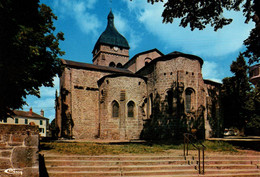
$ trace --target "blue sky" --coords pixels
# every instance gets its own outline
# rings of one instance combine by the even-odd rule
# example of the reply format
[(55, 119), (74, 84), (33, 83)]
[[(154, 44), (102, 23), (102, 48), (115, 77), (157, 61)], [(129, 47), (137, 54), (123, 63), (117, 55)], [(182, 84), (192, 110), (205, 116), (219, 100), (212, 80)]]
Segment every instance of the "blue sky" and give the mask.
[[(41, 0), (41, 2), (51, 7), (58, 20), (53, 24), (56, 28), (56, 32), (62, 31), (64, 33), (65, 41), (60, 42), (60, 48), (67, 53), (60, 58), (82, 62), (92, 63), (92, 50), (100, 34), (105, 30), (107, 22), (107, 16), (111, 8), (115, 17), (115, 25), (118, 31), (125, 36), (129, 43), (130, 47), (130, 58), (140, 52), (156, 48), (165, 54), (175, 51), (196, 55), (202, 58), (204, 62), (202, 73), (204, 78), (220, 82), (225, 77), (231, 76), (229, 69), (231, 62), (235, 60), (239, 53), (244, 50), (243, 41), (248, 36), (250, 31), (255, 25), (251, 22), (248, 24), (244, 24), (244, 18), (241, 12), (228, 12), (224, 13), (225, 16), (233, 18), (233, 23), (214, 33), (213, 28), (209, 27), (202, 31), (196, 30), (192, 31), (188, 28), (179, 27), (179, 19), (175, 20), (173, 24), (163, 24), (161, 14), (163, 10), (163, 3), (157, 3), (153, 5), (148, 4), (146, 0), (115, 0), (111, 4), (109, 0)], [(28, 111), (31, 106), (34, 112), (39, 113), (42, 108), (45, 112), (45, 116), (51, 120), (55, 117), (54, 100), (56, 88), (59, 91), (59, 78), (54, 78), (55, 88), (41, 88), (41, 98), (39, 99), (31, 95), (27, 99), (28, 106), (24, 106), (24, 110)]]

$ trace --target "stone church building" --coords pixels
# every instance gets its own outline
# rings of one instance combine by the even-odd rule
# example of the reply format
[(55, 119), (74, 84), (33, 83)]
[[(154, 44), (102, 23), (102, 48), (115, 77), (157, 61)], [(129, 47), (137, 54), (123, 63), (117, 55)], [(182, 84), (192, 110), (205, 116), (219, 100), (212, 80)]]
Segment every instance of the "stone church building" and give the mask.
[(111, 10), (107, 18), (108, 22), (105, 30), (98, 39), (93, 50), (93, 64), (83, 63), (67, 60), (61, 60), (64, 68), (60, 81), (60, 95), (56, 97), (56, 125), (59, 131), (57, 136), (62, 137), (80, 139), (94, 139), (98, 138), (112, 140), (153, 139), (170, 138), (178, 138), (182, 133), (191, 131), (192, 129), (199, 133), (204, 137), (208, 137), (213, 136), (214, 132), (213, 130), (217, 123), (218, 107), (218, 91), (220, 84), (209, 80), (204, 80), (201, 73), (203, 61), (200, 57), (188, 54), (177, 52), (173, 52), (165, 55), (157, 49), (153, 49), (139, 53), (129, 60), (129, 51), (130, 47), (125, 37), (118, 32), (114, 25), (114, 16)]

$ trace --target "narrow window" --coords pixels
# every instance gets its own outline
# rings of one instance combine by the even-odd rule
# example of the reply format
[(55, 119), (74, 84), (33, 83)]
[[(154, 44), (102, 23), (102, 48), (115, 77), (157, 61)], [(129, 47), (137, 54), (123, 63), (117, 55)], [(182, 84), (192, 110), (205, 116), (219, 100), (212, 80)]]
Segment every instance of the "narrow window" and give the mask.
[(44, 124), (43, 123), (42, 119), (41, 121), (40, 119), (40, 125)]
[(194, 91), (193, 90), (189, 88), (190, 89), (186, 89), (185, 94), (185, 109), (188, 114), (189, 111), (190, 113), (192, 109), (192, 105), (194, 100), (193, 99)]
[(102, 60), (105, 60), (105, 55), (102, 55)]
[(126, 94), (125, 90), (121, 90), (120, 93), (120, 101), (124, 101), (126, 96)]
[(4, 118), (4, 123), (7, 123), (7, 118)]
[(148, 116), (149, 119), (152, 114), (153, 109), (152, 111), (153, 108), (153, 94), (150, 94), (149, 98), (148, 107), (148, 114), (149, 118)]
[(134, 109), (135, 103), (132, 101), (130, 101), (127, 105), (128, 113), (128, 117), (134, 117)]
[(112, 117), (119, 117), (119, 106), (118, 102), (114, 101), (112, 103)]
[(18, 124), (19, 122), (18, 118), (15, 118), (15, 123)]
[(25, 124), (28, 124), (28, 119), (25, 119)]

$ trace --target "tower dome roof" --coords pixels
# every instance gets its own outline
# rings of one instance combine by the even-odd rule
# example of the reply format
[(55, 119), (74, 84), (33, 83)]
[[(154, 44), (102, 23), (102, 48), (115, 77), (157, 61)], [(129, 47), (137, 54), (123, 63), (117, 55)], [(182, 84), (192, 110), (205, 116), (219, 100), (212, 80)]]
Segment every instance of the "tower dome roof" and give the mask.
[(95, 45), (94, 50), (98, 45), (102, 44), (106, 44), (108, 45), (120, 47), (128, 49), (130, 48), (128, 43), (125, 37), (118, 32), (114, 25), (114, 16), (111, 10), (107, 17), (108, 21), (107, 26), (105, 30), (101, 35), (97, 41)]

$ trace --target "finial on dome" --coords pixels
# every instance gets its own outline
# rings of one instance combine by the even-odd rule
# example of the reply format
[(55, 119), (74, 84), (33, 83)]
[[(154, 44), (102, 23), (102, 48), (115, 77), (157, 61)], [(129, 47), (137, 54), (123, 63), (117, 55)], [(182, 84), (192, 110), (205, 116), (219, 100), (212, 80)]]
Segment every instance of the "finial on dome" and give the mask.
[(108, 0), (110, 1), (110, 11), (112, 11), (112, 0)]
[(114, 19), (114, 15), (113, 14), (112, 9), (111, 9), (108, 15), (108, 19), (112, 18), (113, 19)]

